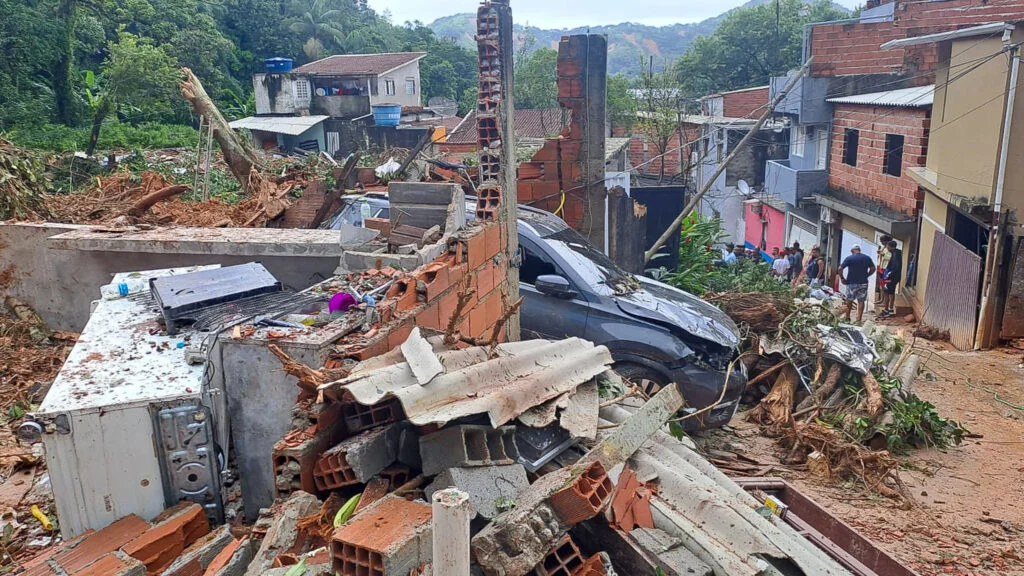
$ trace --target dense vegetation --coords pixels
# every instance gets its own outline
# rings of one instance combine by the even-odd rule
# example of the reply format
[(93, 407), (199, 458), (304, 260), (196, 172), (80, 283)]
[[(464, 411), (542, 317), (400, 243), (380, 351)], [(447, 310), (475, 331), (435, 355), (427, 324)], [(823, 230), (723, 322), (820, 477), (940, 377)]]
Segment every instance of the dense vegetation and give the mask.
[(193, 70), (229, 117), (252, 113), (251, 74), (261, 68), (264, 57), (291, 56), (298, 65), (330, 54), (396, 51), (427, 51), (421, 67), (424, 97), (443, 96), (457, 99), (476, 86), (476, 54), (452, 42), (439, 40), (430, 29), (414, 22), (395, 26), (368, 7), (365, 0), (45, 0), (0, 0), (0, 111), (0, 129), (19, 144), (51, 148), (86, 147), (96, 126), (103, 127), (98, 136), (99, 147), (136, 144), (175, 145), (182, 133), (158, 125), (191, 125), (195, 123), (185, 102), (175, 94), (178, 77), (174, 69), (183, 65)]

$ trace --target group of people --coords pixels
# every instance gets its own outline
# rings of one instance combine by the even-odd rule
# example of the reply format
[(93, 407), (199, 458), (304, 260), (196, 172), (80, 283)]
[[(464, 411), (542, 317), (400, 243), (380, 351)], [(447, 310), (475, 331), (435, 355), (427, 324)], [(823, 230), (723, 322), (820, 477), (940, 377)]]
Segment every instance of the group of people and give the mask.
[[(844, 286), (843, 295), (845, 302), (844, 319), (850, 322), (853, 308), (857, 307), (857, 321), (862, 323), (869, 287), (869, 278), (878, 271), (875, 289), (882, 309), (877, 315), (882, 318), (895, 315), (895, 297), (897, 288), (903, 277), (903, 256), (897, 242), (891, 236), (883, 235), (875, 260), (862, 252), (860, 245), (854, 245), (851, 249), (851, 254), (842, 260), (838, 273), (839, 282)], [(772, 249), (772, 272), (780, 281), (796, 284), (806, 282), (814, 289), (825, 285), (826, 264), (819, 247), (814, 245), (808, 258), (797, 241), (789, 247)], [(727, 252), (723, 258), (725, 264), (734, 263), (743, 258), (752, 257), (743, 245), (726, 244)]]

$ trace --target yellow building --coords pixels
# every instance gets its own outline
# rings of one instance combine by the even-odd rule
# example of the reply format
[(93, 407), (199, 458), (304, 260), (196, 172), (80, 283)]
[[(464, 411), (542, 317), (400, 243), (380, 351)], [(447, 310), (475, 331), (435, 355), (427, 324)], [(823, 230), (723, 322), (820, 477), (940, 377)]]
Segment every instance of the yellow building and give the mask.
[(954, 344), (961, 349), (986, 348), (1002, 338), (1024, 337), (1024, 281), (1011, 283), (1015, 256), (1020, 250), (1021, 223), (1020, 212), (1024, 205), (1024, 95), (1018, 98), (1020, 51), (1024, 38), (1024, 27), (1006, 23), (995, 23), (954, 31), (898, 40), (884, 44), (882, 49), (937, 45), (938, 64), (926, 166), (909, 168), (909, 174), (925, 193), (920, 222), (918, 257), (911, 274), (917, 278), (909, 292), (918, 318), (930, 325), (949, 330)]

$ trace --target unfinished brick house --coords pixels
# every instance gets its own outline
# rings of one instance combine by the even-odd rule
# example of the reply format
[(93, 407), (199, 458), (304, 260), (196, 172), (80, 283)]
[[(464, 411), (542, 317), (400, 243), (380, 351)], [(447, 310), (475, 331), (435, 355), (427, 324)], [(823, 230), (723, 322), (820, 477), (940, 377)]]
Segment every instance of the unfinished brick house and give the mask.
[[(787, 206), (786, 243), (807, 234), (821, 244), (831, 271), (835, 269), (854, 244), (859, 244), (865, 253), (875, 255), (883, 233), (893, 236), (903, 244), (906, 271), (918, 253), (918, 221), (922, 196), (906, 169), (922, 166), (927, 152), (933, 86), (940, 57), (935, 43), (881, 49), (883, 43), (991, 22), (1015, 20), (1024, 17), (1024, 5), (1010, 0), (921, 2), (895, 0), (888, 2), (869, 2), (858, 18), (808, 25), (803, 49), (805, 59), (814, 57), (808, 75), (800, 80), (774, 110), (791, 122), (789, 159), (767, 162), (766, 192), (783, 200)], [(772, 78), (770, 95), (778, 94), (792, 76)], [(912, 285), (915, 279), (912, 273), (903, 280)]]

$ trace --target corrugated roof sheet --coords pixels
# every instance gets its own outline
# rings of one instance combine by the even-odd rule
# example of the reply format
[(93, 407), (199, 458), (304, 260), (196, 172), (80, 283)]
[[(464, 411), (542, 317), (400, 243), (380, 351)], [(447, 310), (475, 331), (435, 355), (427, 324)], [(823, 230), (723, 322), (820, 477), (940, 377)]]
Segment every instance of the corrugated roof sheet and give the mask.
[(612, 137), (606, 139), (606, 143), (605, 147), (606, 151), (606, 162), (610, 160), (630, 144), (632, 138), (610, 138)]
[(334, 55), (295, 68), (292, 73), (346, 75), (377, 75), (385, 73), (412, 62), (417, 61), (425, 56), (426, 52), (406, 52), (398, 53), (360, 54)]
[(325, 115), (313, 115), (311, 116), (286, 116), (282, 117), (258, 116), (248, 117), (230, 122), (229, 126), (233, 129), (247, 128), (248, 129), (297, 136), (329, 117)]
[(494, 428), (506, 424), (527, 410), (575, 391), (577, 387), (609, 369), (612, 359), (608, 349), (576, 337), (561, 341), (536, 340), (503, 344), (497, 346), (497, 356), (493, 359), (488, 356), (489, 348), (469, 348), (464, 350), (444, 351), (434, 348), (446, 370), (424, 385), (420, 384), (403, 356), (390, 353), (358, 365), (348, 378), (321, 386), (321, 392), (327, 396), (349, 393), (360, 404), (373, 405), (390, 398), (398, 398), (409, 421), (417, 425), (444, 424), (462, 417), (487, 413)]
[(928, 85), (919, 87), (909, 88), (827, 99), (829, 103), (896, 107), (930, 107), (933, 103), (935, 85)]
[[(545, 138), (559, 133), (572, 120), (569, 111), (561, 108), (549, 108), (545, 109), (516, 109), (514, 119), (516, 135), (521, 138)], [(476, 112), (474, 111), (467, 116), (459, 127), (448, 137), (448, 144), (476, 144), (478, 139), (476, 121)]]

